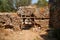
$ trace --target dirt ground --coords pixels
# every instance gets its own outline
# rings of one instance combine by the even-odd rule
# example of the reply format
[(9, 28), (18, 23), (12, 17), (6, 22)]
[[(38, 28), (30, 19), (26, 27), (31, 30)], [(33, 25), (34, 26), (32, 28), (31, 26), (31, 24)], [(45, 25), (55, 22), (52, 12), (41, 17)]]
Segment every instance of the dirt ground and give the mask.
[(42, 40), (44, 39), (40, 37), (39, 34), (30, 30), (25, 30), (19, 31), (15, 31), (7, 29), (3, 30), (5, 31), (1, 30), (0, 31), (0, 40)]
[(25, 30), (15, 31), (11, 29), (0, 29), (0, 40), (55, 40), (57, 39), (50, 37), (50, 38), (46, 35), (49, 34), (45, 31), (46, 29), (43, 30), (43, 29), (39, 31), (35, 30), (30, 29), (32, 30)]

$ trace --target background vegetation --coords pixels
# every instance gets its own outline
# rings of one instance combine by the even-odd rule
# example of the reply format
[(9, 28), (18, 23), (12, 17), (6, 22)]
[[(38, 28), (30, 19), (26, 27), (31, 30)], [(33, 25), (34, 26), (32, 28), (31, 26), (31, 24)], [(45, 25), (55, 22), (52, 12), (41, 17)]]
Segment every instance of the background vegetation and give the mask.
[[(31, 4), (32, 0), (0, 0), (0, 10), (1, 12), (5, 12), (16, 11), (19, 6), (27, 6), (32, 4), (32, 2)], [(46, 6), (48, 4), (46, 0), (38, 0), (38, 1), (35, 5), (39, 6), (38, 7), (42, 6)]]

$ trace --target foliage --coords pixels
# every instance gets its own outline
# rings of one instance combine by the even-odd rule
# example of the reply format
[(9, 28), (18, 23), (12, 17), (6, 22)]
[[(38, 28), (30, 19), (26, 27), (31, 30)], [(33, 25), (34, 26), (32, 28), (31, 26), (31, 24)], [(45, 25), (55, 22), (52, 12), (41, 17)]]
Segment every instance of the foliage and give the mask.
[(30, 5), (31, 4), (31, 0), (0, 0), (0, 11), (2, 12), (6, 11), (5, 12), (15, 11), (15, 8), (16, 10), (19, 6), (23, 6)]
[(48, 2), (45, 0), (38, 0), (37, 4), (35, 4), (39, 7), (42, 7), (48, 5)]
[(18, 6), (26, 6), (31, 4), (31, 0), (19, 0), (21, 1), (16, 1)]

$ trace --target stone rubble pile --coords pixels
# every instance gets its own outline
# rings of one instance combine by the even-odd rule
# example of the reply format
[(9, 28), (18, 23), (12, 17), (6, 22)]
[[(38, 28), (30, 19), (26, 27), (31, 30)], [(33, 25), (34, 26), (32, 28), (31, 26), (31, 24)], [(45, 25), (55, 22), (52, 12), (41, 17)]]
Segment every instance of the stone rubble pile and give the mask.
[[(3, 27), (7, 27), (10, 28), (12, 26), (13, 29), (15, 29), (15, 30), (20, 30), (19, 26), (20, 26), (20, 18), (16, 16), (15, 16), (14, 15), (12, 16), (12, 15), (6, 14), (6, 15), (0, 15), (0, 27), (4, 28)], [(13, 17), (14, 16), (14, 17)]]

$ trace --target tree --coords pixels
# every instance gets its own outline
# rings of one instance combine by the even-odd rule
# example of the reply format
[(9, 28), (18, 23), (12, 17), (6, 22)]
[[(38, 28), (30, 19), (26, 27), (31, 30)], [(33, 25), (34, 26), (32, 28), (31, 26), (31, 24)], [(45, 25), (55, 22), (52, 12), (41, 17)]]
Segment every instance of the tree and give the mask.
[(12, 11), (12, 8), (10, 4), (9, 5), (10, 1), (8, 0), (0, 0), (1, 4), (0, 5), (0, 11), (2, 12), (6, 11), (7, 12)]
[(17, 6), (27, 6), (31, 4), (31, 0), (17, 0), (16, 2)]
[(31, 0), (0, 0), (0, 11), (5, 12), (3, 11), (10, 12), (8, 11), (13, 11), (19, 7), (20, 6), (27, 6), (31, 4)]
[[(60, 6), (59, 6), (60, 5), (60, 0), (49, 0), (49, 4), (50, 4), (50, 21), (49, 23), (51, 28), (54, 28), (55, 30), (54, 30), (54, 34), (53, 34), (57, 38), (57, 40), (60, 40)], [(55, 35), (54, 34), (55, 34)]]
[(48, 2), (45, 0), (38, 0), (37, 5), (37, 6), (41, 6), (42, 7), (48, 5)]

